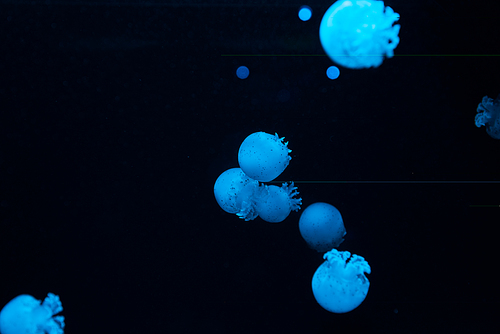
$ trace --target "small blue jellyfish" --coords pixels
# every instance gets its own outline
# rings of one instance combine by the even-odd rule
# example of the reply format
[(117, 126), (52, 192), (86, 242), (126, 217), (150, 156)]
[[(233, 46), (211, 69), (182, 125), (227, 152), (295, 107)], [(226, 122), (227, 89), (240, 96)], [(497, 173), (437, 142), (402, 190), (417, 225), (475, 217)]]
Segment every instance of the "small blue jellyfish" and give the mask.
[(256, 210), (260, 218), (268, 222), (275, 223), (281, 222), (288, 217), (291, 211), (298, 211), (302, 202), (301, 198), (293, 198), (300, 193), (298, 192), (292, 181), (290, 185), (284, 182), (281, 188), (273, 185), (269, 186), (263, 185), (259, 194), (256, 199)]
[(58, 296), (49, 292), (43, 303), (30, 295), (19, 295), (6, 304), (0, 313), (0, 332), (3, 334), (63, 334), (65, 325), (64, 320), (64, 316), (53, 316), (64, 310)]
[(475, 123), (477, 127), (486, 126), (486, 131), (492, 138), (496, 139), (500, 139), (500, 93), (495, 100), (492, 99), (487, 96), (484, 96), (481, 103), (478, 105), (477, 110), (478, 113), (475, 118)]
[(313, 276), (312, 283), (312, 288), (314, 296), (319, 305), (328, 311), (335, 313), (344, 313), (352, 311), (362, 303), (366, 297), (370, 284), (364, 273), (370, 273), (371, 269), (367, 261), (362, 257), (351, 253), (347, 251), (341, 252), (333, 249), (322, 256), (326, 261), (320, 265)]
[(224, 211), (237, 214), (240, 218), (246, 220), (246, 221), (255, 219), (257, 217), (257, 213), (255, 209), (255, 194), (259, 185), (258, 181), (251, 179), (239, 168), (232, 168), (222, 173), (217, 179), (214, 186), (214, 194), (217, 202)]
[(346, 232), (340, 212), (333, 206), (327, 203), (318, 202), (309, 206), (303, 211), (299, 220), (299, 229), (302, 236), (310, 248), (311, 248), (319, 252), (325, 252), (339, 246), (343, 242)]
[(400, 29), (400, 25), (392, 25), (401, 17), (390, 7), (384, 7), (383, 1), (367, 0), (352, 1), (348, 0), (338, 0), (325, 12), (320, 25), (320, 41), (326, 53), (334, 62), (348, 68), (355, 69), (377, 67), (381, 65), (385, 57), (391, 58), (399, 42), (398, 34)]
[(290, 151), (287, 146), (288, 142), (283, 143), (284, 138), (279, 138), (277, 134), (273, 135), (263, 132), (257, 132), (250, 135), (244, 140), (239, 149), (238, 160), (240, 167), (245, 174), (252, 179), (264, 182), (272, 181), (282, 173), (288, 165), (291, 158), (289, 155)]

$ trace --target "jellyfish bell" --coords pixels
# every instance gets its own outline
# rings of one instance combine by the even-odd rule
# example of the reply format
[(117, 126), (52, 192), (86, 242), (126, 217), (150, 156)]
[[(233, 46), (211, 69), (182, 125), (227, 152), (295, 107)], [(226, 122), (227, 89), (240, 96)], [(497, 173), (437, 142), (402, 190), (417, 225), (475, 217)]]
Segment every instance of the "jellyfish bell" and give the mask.
[(63, 334), (65, 325), (64, 320), (64, 316), (54, 316), (63, 310), (62, 305), (58, 296), (49, 292), (43, 303), (30, 295), (23, 294), (16, 297), (6, 304), (0, 313), (0, 333), (5, 334)]
[(392, 25), (401, 17), (390, 7), (384, 7), (384, 2), (376, 0), (338, 0), (325, 12), (320, 25), (320, 41), (326, 53), (335, 63), (351, 69), (360, 69), (380, 66), (385, 58), (393, 57), (395, 49), (399, 43), (398, 33), (401, 25)]
[(272, 181), (282, 173), (288, 165), (291, 158), (289, 155), (290, 151), (287, 146), (288, 142), (284, 143), (284, 138), (279, 138), (277, 134), (273, 135), (263, 132), (257, 132), (250, 135), (244, 140), (239, 149), (238, 156), (238, 160), (240, 168), (246, 175), (252, 179), (264, 182)]
[(217, 179), (214, 186), (214, 194), (217, 202), (224, 211), (237, 214), (241, 218), (247, 220), (254, 220), (257, 216), (255, 209), (254, 195), (259, 185), (258, 181), (251, 179), (239, 168), (231, 168), (222, 173)]
[(275, 223), (281, 222), (288, 217), (291, 211), (299, 211), (302, 199), (293, 197), (299, 194), (293, 182), (289, 185), (284, 182), (281, 188), (273, 185), (268, 186), (262, 185), (256, 198), (256, 210), (260, 218), (268, 222)]
[(367, 261), (362, 257), (346, 251), (341, 252), (335, 249), (333, 249), (322, 256), (326, 261), (320, 265), (313, 276), (312, 283), (313, 294), (318, 304), (328, 311), (335, 313), (344, 313), (352, 311), (360, 305), (366, 298), (370, 284), (368, 279), (366, 278), (365, 273), (371, 274), (371, 269)]
[(319, 252), (325, 252), (333, 248), (337, 247), (343, 242), (346, 232), (341, 214), (334, 206), (327, 203), (318, 202), (308, 206), (302, 213), (299, 222), (299, 229), (302, 236), (310, 248), (314, 249)]

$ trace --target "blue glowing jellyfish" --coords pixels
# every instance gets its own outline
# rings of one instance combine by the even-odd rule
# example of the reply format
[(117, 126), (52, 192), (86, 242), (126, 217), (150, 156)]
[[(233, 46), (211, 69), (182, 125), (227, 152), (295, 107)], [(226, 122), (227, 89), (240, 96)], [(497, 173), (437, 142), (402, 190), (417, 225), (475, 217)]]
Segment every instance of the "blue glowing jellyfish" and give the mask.
[(492, 99), (487, 96), (484, 96), (481, 103), (478, 105), (477, 110), (478, 113), (475, 118), (475, 123), (477, 127), (486, 126), (486, 131), (492, 138), (496, 139), (500, 139), (500, 93), (495, 100)]
[(273, 135), (263, 132), (257, 132), (250, 135), (244, 140), (239, 149), (238, 160), (240, 167), (245, 174), (252, 179), (264, 182), (272, 181), (282, 173), (288, 165), (291, 158), (289, 155), (290, 151), (287, 146), (288, 142), (283, 143), (284, 138), (279, 138), (277, 134)]
[(261, 184), (257, 181), (249, 178), (240, 168), (233, 168), (224, 172), (218, 177), (214, 186), (214, 194), (217, 202), (222, 209), (229, 213), (235, 213), (238, 217), (247, 221), (252, 220), (259, 216), (265, 221), (275, 223), (283, 221), (288, 216), (291, 211), (295, 211), (300, 210), (301, 198), (293, 198), (299, 194), (296, 187), (294, 187), (293, 182), (289, 186), (286, 182), (280, 187)]
[(238, 157), (240, 168), (233, 168), (226, 171), (219, 176), (214, 185), (214, 194), (218, 204), (225, 212), (234, 213), (246, 221), (255, 219), (258, 215), (265, 221), (274, 223), (283, 221), (292, 211), (300, 210), (301, 199), (294, 197), (299, 194), (292, 181), (290, 185), (283, 183), (282, 187), (260, 184), (259, 181), (266, 182), (272, 180), (281, 174), (288, 165), (291, 159), (287, 143), (283, 143), (284, 138), (279, 138), (277, 134), (273, 135), (262, 132), (256, 132), (247, 137), (240, 146)]
[(309, 206), (303, 211), (299, 220), (299, 229), (302, 236), (310, 248), (314, 249), (319, 252), (325, 252), (339, 246), (343, 242), (346, 232), (340, 212), (333, 206), (327, 203), (318, 202)]
[(399, 42), (398, 34), (400, 29), (400, 25), (392, 25), (401, 17), (389, 7), (384, 7), (383, 1), (369, 0), (339, 0), (332, 5), (323, 16), (320, 26), (320, 41), (327, 55), (336, 63), (348, 68), (355, 69), (377, 67), (381, 65), (385, 57), (391, 58)]
[(352, 311), (362, 303), (366, 297), (370, 284), (368, 279), (366, 278), (365, 273), (370, 274), (371, 270), (370, 266), (364, 258), (355, 254), (351, 255), (349, 251), (340, 252), (333, 249), (322, 256), (326, 261), (320, 265), (313, 276), (312, 283), (312, 288), (314, 296), (319, 305), (330, 312), (339, 313), (344, 313)]
[(257, 213), (255, 209), (255, 194), (259, 186), (258, 181), (251, 179), (239, 168), (232, 168), (222, 173), (217, 179), (214, 186), (214, 194), (217, 202), (224, 211), (237, 214), (240, 218), (246, 220), (246, 221), (255, 219), (257, 217)]
[(288, 217), (291, 211), (299, 211), (301, 203), (301, 198), (293, 198), (300, 193), (296, 189), (293, 182), (289, 185), (284, 182), (281, 188), (273, 185), (269, 186), (263, 185), (256, 201), (256, 210), (259, 216), (262, 219), (268, 222), (274, 223), (281, 222)]
[(64, 310), (58, 296), (49, 292), (43, 303), (30, 295), (19, 295), (6, 304), (0, 313), (0, 332), (3, 334), (60, 334), (64, 333), (64, 316), (53, 316)]

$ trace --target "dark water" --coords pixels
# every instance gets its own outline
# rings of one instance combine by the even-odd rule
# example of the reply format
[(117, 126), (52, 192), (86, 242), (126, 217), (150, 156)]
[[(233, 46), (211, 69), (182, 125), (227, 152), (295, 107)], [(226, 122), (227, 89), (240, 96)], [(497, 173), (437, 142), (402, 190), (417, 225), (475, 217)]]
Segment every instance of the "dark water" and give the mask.
[[(323, 52), (318, 36), (319, 22), (333, 0), (304, 2), (274, 1), (93, 2), (69, 1), (0, 1), (0, 242), (1, 306), (23, 292), (41, 299), (50, 291), (62, 297), (67, 333), (293, 333), (494, 333), (500, 300), (494, 270), (498, 255), (496, 229), (500, 219), (500, 144), (474, 125), (475, 111), (483, 96), (496, 97), (500, 91), (498, 13), (488, 1), (386, 1), (401, 17), (401, 40), (394, 57), (375, 69), (351, 70), (340, 67), (340, 78), (329, 81), (324, 72), (333, 64)], [(298, 231), (299, 211), (280, 224), (241, 221), (220, 209), (213, 196), (213, 185), (220, 172), (237, 165), (237, 149), (246, 136), (256, 131), (275, 132), (289, 140), (293, 159), (279, 181), (296, 180), (305, 206), (321, 200), (335, 205), (343, 215), (347, 234), (340, 248), (365, 257), (372, 267), (370, 292), (362, 305), (351, 313), (339, 315), (324, 311), (315, 301), (309, 286), (313, 273), (322, 262), (321, 254), (307, 248)], [(301, 22), (296, 15), (299, 7), (305, 3), (313, 9), (311, 21)], [(246, 80), (236, 78), (236, 69), (244, 64), (251, 72)]]

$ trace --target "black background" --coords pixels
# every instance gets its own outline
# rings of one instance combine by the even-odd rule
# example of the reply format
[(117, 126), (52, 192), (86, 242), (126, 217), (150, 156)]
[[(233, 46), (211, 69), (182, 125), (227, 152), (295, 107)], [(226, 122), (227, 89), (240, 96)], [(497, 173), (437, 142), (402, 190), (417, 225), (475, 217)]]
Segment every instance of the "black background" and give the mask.
[[(477, 105), (485, 95), (495, 98), (500, 92), (498, 13), (490, 1), (386, 1), (401, 17), (401, 40), (394, 57), (375, 69), (353, 70), (342, 68), (339, 79), (327, 80), (325, 71), (332, 63), (324, 54), (318, 38), (319, 22), (332, 1), (292, 2), (283, 0), (150, 2), (140, 1), (5, 1), (0, 1), (0, 257), (0, 305), (25, 292), (43, 300), (48, 291), (60, 295), (66, 319), (66, 333), (272, 333), (495, 333), (499, 308), (498, 280), (495, 272), (498, 260), (497, 234), (500, 206), (500, 143), (474, 124)], [(258, 219), (247, 223), (219, 209), (213, 195), (213, 184), (220, 173), (237, 165), (237, 150), (244, 138), (255, 131), (275, 132), (289, 140), (293, 159), (278, 181), (296, 180), (304, 206), (320, 201), (331, 203), (341, 211), (348, 234), (340, 248), (365, 257), (372, 269), (369, 294), (359, 309), (340, 315), (327, 312), (315, 302), (309, 283), (323, 257), (306, 246), (297, 229), (300, 213), (293, 213), (281, 224), (270, 224)], [(296, 13), (302, 4), (310, 5), (314, 15), (308, 23), (299, 20)], [(234, 73), (241, 64), (250, 68), (250, 77), (240, 81)]]

